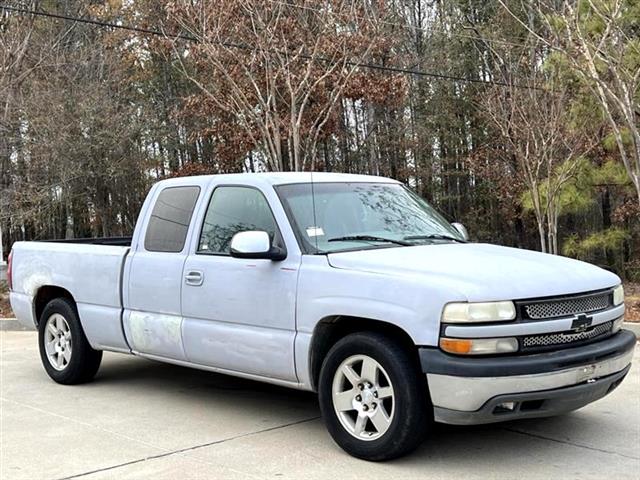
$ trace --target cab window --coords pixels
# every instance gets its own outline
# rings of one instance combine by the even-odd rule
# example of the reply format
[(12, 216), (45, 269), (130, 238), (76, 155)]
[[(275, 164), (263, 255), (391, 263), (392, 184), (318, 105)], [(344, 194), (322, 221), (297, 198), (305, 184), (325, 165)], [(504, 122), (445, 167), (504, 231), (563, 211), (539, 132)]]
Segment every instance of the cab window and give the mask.
[(192, 215), (201, 189), (196, 186), (186, 186), (182, 187), (167, 187), (158, 196), (150, 217), (147, 228), (144, 245), (147, 251), (158, 252), (170, 252), (177, 253), (183, 250)]
[(279, 238), (276, 222), (266, 199), (262, 193), (255, 188), (235, 186), (223, 186), (215, 189), (208, 206), (201, 232), (198, 247), (198, 253), (221, 254), (226, 255), (230, 254), (230, 246), (232, 237), (239, 232), (260, 230), (268, 233), (273, 243), (277, 245), (281, 242)]

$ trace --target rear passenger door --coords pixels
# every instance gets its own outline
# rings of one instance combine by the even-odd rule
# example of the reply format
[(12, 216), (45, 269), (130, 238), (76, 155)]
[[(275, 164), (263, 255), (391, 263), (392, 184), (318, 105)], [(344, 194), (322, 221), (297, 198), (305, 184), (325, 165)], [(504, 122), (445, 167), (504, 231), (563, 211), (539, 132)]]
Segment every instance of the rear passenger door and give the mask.
[(183, 267), (187, 254), (187, 242), (190, 232), (191, 219), (200, 193), (200, 186), (166, 186), (156, 196), (143, 238), (139, 239), (132, 256), (128, 276), (128, 290), (125, 300), (125, 311), (123, 321), (128, 342), (133, 350), (138, 353), (179, 360), (186, 360), (182, 340), (181, 292)]
[(209, 200), (199, 234), (185, 263), (182, 308), (184, 320), (183, 335), (186, 355), (191, 362), (233, 371), (292, 381), (296, 380), (294, 363), (295, 305), (297, 274), (300, 258), (299, 253), (290, 251), (284, 261), (238, 259), (230, 256), (230, 243), (234, 234), (243, 231), (259, 230), (268, 232), (274, 244), (285, 247), (275, 215), (264, 193), (273, 193), (275, 207), (279, 208), (278, 212), (284, 217), (280, 204), (275, 204), (275, 192), (263, 192), (257, 188), (246, 186), (219, 185), (215, 188)]

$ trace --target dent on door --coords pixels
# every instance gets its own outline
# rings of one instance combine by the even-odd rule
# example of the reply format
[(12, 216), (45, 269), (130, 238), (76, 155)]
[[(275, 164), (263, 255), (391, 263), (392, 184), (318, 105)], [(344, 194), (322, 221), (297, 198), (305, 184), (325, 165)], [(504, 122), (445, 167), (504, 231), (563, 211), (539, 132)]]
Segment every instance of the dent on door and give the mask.
[(205, 320), (185, 318), (184, 342), (189, 361), (198, 364), (212, 366), (229, 370), (287, 380), (295, 380), (295, 372), (293, 363), (293, 348), (294, 334), (289, 331)]
[(149, 354), (175, 359), (186, 360), (182, 346), (182, 318), (178, 316), (165, 314), (131, 311), (125, 321), (125, 327), (127, 336), (134, 351)]

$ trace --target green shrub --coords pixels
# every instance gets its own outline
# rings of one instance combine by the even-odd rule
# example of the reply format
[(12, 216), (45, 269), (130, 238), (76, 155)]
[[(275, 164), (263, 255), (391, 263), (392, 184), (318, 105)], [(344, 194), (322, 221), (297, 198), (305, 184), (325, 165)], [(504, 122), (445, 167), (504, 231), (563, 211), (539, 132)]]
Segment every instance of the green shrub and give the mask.
[(562, 249), (562, 253), (566, 256), (571, 257), (612, 268), (621, 274), (624, 274), (624, 264), (623, 255), (625, 243), (632, 237), (626, 229), (615, 227), (605, 230), (593, 233), (582, 239), (575, 235), (568, 237), (563, 244)]

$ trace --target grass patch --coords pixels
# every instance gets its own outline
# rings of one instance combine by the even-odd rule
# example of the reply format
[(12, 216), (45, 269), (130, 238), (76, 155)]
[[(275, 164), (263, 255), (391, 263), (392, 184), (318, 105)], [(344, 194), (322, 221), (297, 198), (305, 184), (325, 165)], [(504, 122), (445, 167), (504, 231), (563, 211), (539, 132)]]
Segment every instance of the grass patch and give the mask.
[(625, 304), (626, 306), (625, 321), (632, 322), (636, 322), (640, 323), (640, 283), (627, 283), (624, 285), (625, 291)]
[(9, 298), (8, 285), (6, 281), (0, 281), (0, 318), (10, 318), (14, 317), (14, 316), (9, 303)]

